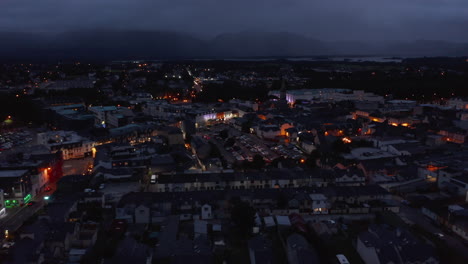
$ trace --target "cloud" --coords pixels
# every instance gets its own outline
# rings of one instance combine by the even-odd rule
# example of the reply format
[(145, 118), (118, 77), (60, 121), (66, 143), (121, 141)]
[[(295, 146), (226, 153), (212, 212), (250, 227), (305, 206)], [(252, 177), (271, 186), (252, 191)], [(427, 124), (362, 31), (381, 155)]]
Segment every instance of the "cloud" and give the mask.
[(468, 41), (466, 30), (468, 26), (468, 1), (463, 0), (338, 0), (205, 0), (34, 0), (0, 0), (0, 31), (57, 32), (76, 30), (105, 29), (122, 29), (157, 30), (191, 32), (195, 35), (212, 36), (225, 32), (248, 31), (286, 31), (304, 34), (316, 38), (330, 40), (395, 40), (438, 39), (456, 41)]

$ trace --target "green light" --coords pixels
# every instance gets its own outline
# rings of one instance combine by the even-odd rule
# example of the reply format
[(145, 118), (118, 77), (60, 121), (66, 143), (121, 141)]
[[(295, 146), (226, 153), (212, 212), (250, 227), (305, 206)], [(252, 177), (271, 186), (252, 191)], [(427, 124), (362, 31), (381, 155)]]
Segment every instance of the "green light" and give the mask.
[(31, 194), (29, 194), (24, 197), (24, 202), (27, 203), (31, 200), (32, 197)]
[(17, 206), (18, 206), (18, 201), (16, 200), (5, 200), (5, 207), (7, 208), (11, 208)]

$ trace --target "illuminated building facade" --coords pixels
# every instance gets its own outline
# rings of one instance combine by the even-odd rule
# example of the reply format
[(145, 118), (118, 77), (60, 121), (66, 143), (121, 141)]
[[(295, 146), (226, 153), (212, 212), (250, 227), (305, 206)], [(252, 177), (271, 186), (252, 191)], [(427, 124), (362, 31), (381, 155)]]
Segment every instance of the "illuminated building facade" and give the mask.
[(69, 131), (51, 131), (53, 132), (37, 133), (37, 143), (45, 146), (53, 153), (62, 152), (64, 161), (65, 160), (80, 158), (83, 158), (92, 155), (92, 148), (94, 147), (95, 143), (87, 139), (80, 136), (75, 132)]
[(9, 208), (21, 206), (29, 202), (33, 197), (31, 193), (32, 191), (32, 185), (30, 172), (27, 170), (7, 170), (3, 171), (0, 171), (0, 188), (3, 189), (4, 207)]

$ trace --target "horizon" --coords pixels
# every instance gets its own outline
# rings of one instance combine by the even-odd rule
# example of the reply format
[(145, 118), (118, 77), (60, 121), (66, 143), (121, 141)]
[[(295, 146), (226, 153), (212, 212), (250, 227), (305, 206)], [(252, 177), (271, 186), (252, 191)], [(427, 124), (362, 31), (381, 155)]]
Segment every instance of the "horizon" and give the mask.
[(329, 43), (358, 43), (379, 44), (410, 43), (421, 42), (419, 41), (438, 42), (460, 44), (468, 44), (468, 40), (451, 40), (432, 38), (409, 39), (403, 40), (396, 39), (382, 40), (364, 40), (342, 39), (325, 39), (317, 38), (313, 36), (309, 36), (305, 34), (288, 31), (262, 31), (250, 30), (236, 31), (222, 32), (216, 35), (208, 36), (199, 36), (192, 32), (150, 29), (123, 29), (102, 28), (98, 29), (81, 29), (52, 32), (40, 31), (42, 32), (26, 31), (4, 31), (0, 30), (0, 34), (21, 34), (40, 35), (59, 36), (64, 34), (77, 33), (162, 33), (186, 35), (202, 41), (208, 41), (213, 40), (222, 36), (244, 34), (287, 34), (291, 36), (299, 36), (310, 40), (314, 40)]
[(340, 0), (331, 0), (326, 2), (298, 0), (290, 1), (275, 0), (267, 1), (262, 0), (227, 2), (206, 0), (195, 3), (186, 0), (164, 1), (157, 2), (146, 0), (133, 1), (127, 0), (102, 0), (98, 1), (84, 0), (76, 2), (52, 0), (46, 0), (39, 2), (30, 0), (18, 1), (7, 0), (0, 3), (0, 32), (62, 32), (100, 28), (119, 30), (146, 30), (186, 32), (205, 37), (211, 37), (228, 32), (252, 31), (257, 32), (289, 32), (328, 41), (357, 40), (398, 41), (424, 39), (436, 39), (454, 42), (468, 42), (468, 36), (465, 32), (468, 22), (468, 2), (460, 0), (444, 0), (443, 2), (435, 0), (416, 0), (412, 1), (398, 0), (387, 3), (365, 0), (358, 0), (351, 2)]

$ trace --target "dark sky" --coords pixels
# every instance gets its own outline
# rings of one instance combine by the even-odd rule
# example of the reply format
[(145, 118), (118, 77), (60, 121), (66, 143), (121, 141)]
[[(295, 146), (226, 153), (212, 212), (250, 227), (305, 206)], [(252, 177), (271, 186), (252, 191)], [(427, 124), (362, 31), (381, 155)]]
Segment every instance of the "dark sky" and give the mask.
[(409, 40), (423, 39), (459, 41), (468, 41), (468, 0), (0, 0), (0, 31), (43, 32), (58, 32), (74, 30), (105, 29), (128, 29), (178, 31), (193, 33), (198, 36), (209, 37), (222, 33), (245, 31), (265, 31), (272, 32), (285, 31), (297, 33), (323, 40)]

